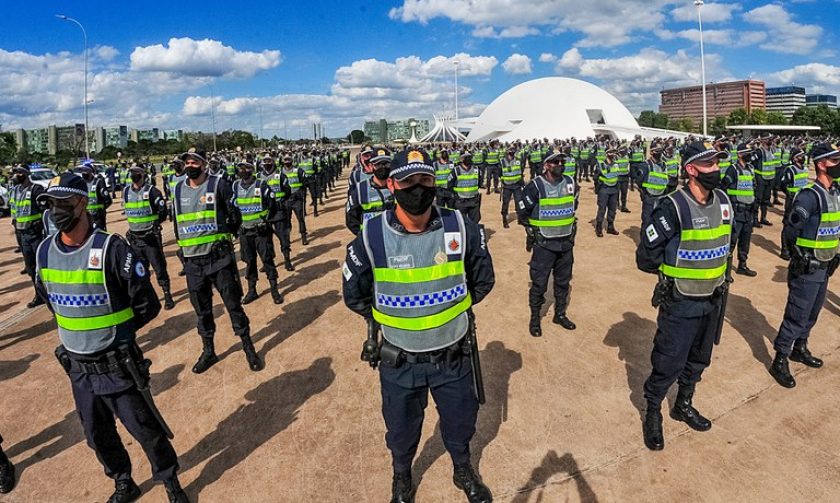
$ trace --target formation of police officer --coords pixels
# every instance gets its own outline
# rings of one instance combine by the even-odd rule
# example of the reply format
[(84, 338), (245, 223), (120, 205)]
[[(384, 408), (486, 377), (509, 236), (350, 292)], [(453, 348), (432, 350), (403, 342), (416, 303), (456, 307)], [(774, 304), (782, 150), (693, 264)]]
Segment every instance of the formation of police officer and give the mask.
[(306, 189), (304, 182), (306, 175), (304, 169), (294, 165), (292, 155), (286, 154), (282, 158), (283, 163), (278, 177), (276, 177), (278, 184), (283, 179), (287, 180), (289, 189), (288, 196), (284, 198), (280, 207), (283, 211), (278, 211), (278, 217), (275, 223), (274, 229), (281, 243), (281, 250), (284, 255), (285, 266), (287, 270), (294, 270), (289, 257), (291, 246), (291, 216), (295, 216), (302, 243), (305, 247), (309, 242), (306, 221), (305, 203)]
[[(448, 192), (452, 195), (448, 207), (459, 210), (465, 216), (475, 223), (479, 223), (481, 218), (481, 207), (480, 174), (478, 169), (472, 163), (472, 157), (468, 155), (461, 155), (460, 164), (455, 166), (451, 171), (447, 185)], [(487, 156), (491, 152), (487, 152)]]
[[(784, 205), (784, 212), (783, 221), (787, 222), (793, 207), (793, 202), (797, 194), (809, 184), (809, 171), (805, 161), (807, 156), (804, 150), (798, 147), (794, 147), (788, 153), (788, 162), (783, 165), (783, 172), (779, 180), (780, 186), (786, 193)], [(784, 228), (782, 233), (780, 257), (785, 260), (790, 260), (790, 253), (787, 242), (784, 239)]]
[(82, 177), (88, 185), (88, 205), (87, 210), (91, 215), (94, 226), (99, 229), (106, 230), (106, 216), (107, 210), (113, 202), (103, 179), (95, 174), (92, 163), (87, 162), (81, 165)]
[(627, 206), (627, 199), (628, 191), (631, 185), (630, 180), (631, 175), (630, 160), (630, 151), (628, 146), (624, 145), (617, 150), (617, 156), (614, 160), (618, 170), (618, 204), (619, 210), (623, 213), (631, 213)]
[(837, 269), (840, 258), (838, 251), (840, 244), (840, 189), (836, 180), (840, 177), (840, 149), (835, 145), (822, 143), (814, 146), (811, 152), (816, 174), (816, 181), (800, 190), (793, 200), (791, 209), (784, 222), (783, 238), (790, 253), (787, 282), (789, 291), (783, 319), (774, 343), (776, 354), (770, 368), (770, 373), (780, 385), (790, 389), (797, 384), (789, 369), (789, 361), (800, 363), (812, 368), (821, 368), (823, 360), (813, 356), (808, 348), (809, 335), (817, 320), (825, 300), (829, 279)]
[(532, 255), (529, 263), (531, 284), (529, 295), (530, 318), (529, 331), (533, 337), (542, 336), (541, 319), (541, 309), (545, 301), (544, 296), (548, 286), (549, 276), (554, 275), (555, 314), (552, 321), (567, 330), (573, 330), (577, 327), (566, 315), (573, 262), (573, 249), (576, 230), (575, 212), (578, 204), (579, 188), (573, 177), (565, 174), (565, 155), (559, 152), (549, 152), (542, 162), (542, 173), (526, 186), (517, 210), (519, 222), (527, 229), (527, 237), (531, 242)]
[(36, 289), (55, 316), (61, 345), (56, 349), (56, 356), (69, 377), (76, 407), (88, 444), (95, 452), (107, 475), (115, 481), (115, 490), (107, 503), (127, 503), (140, 498), (141, 491), (132, 478), (131, 461), (116, 429), (115, 416), (141, 446), (149, 459), (154, 480), (163, 482), (170, 502), (188, 502), (177, 478), (178, 464), (177, 456), (169, 440), (171, 434), (155, 406), (148, 386), (150, 361), (145, 358), (135, 340), (136, 331), (158, 315), (162, 306), (150, 284), (145, 267), (131, 247), (121, 238), (94, 226), (88, 211), (89, 185), (73, 173), (65, 173), (38, 198), (51, 209), (59, 232), (42, 241), (37, 251), (37, 268)]
[(203, 373), (219, 361), (214, 346), (216, 326), (213, 314), (213, 287), (218, 291), (229, 315), (234, 332), (240, 339), (251, 371), (258, 371), (264, 369), (264, 363), (256, 351), (250, 336), (250, 322), (242, 307), (242, 289), (231, 240), (232, 235), (237, 234), (241, 223), (238, 212), (230, 205), (233, 194), (231, 188), (224, 179), (207, 173), (207, 160), (204, 152), (192, 149), (181, 156), (185, 169), (186, 179), (175, 185), (173, 202), (177, 242), (184, 256), (187, 285), (191, 303), (197, 315), (197, 328), (203, 344), (202, 352), (192, 371), (197, 374)]
[(514, 202), (514, 210), (516, 212), (522, 198), (522, 191), (524, 187), (523, 176), (523, 165), (521, 156), (517, 156), (515, 150), (511, 148), (507, 152), (505, 157), (502, 161), (501, 173), (502, 191), (502, 198), (501, 211), (503, 226), (505, 228), (509, 228), (508, 213), (511, 200)]
[(271, 222), (275, 215), (277, 203), (274, 192), (279, 192), (281, 204), (288, 187), (288, 182), (276, 184), (272, 189), (267, 180), (259, 180), (255, 175), (255, 168), (252, 163), (243, 161), (237, 164), (239, 179), (233, 182), (232, 193), (232, 207), (238, 211), (241, 224), (239, 230), (240, 253), (242, 261), (246, 263), (246, 279), (248, 286), (248, 291), (242, 299), (242, 304), (249, 304), (258, 298), (257, 287), (258, 278), (257, 255), (261, 260), (265, 274), (268, 280), (272, 299), (275, 304), (281, 304), (284, 300), (278, 289), (278, 272), (274, 261), (275, 255)]
[(166, 202), (161, 193), (156, 187), (150, 185), (143, 167), (134, 165), (130, 170), (131, 184), (123, 189), (122, 202), (129, 230), (126, 235), (127, 240), (147, 269), (151, 267), (154, 271), (164, 295), (164, 308), (170, 311), (175, 305), (171, 292), (170, 281), (163, 245), (161, 224), (166, 220), (169, 212)]
[(367, 222), (384, 211), (393, 208), (394, 204), (393, 196), (387, 186), (392, 157), (390, 151), (383, 147), (374, 149), (374, 156), (364, 161), (372, 168), (371, 176), (365, 177), (358, 183), (348, 188), (348, 197), (345, 215), (345, 225), (354, 235), (358, 235)]
[(642, 271), (660, 275), (653, 302), (659, 309), (656, 332), (651, 356), (652, 370), (644, 385), (644, 394), (647, 404), (643, 425), (644, 443), (650, 450), (664, 449), (661, 404), (672, 384), (677, 380), (679, 385), (677, 396), (670, 413), (672, 419), (684, 422), (695, 431), (705, 431), (711, 428), (711, 422), (699, 413), (692, 403), (696, 384), (711, 361), (711, 355), (718, 333), (723, 295), (728, 284), (726, 280), (731, 235), (732, 215), (731, 203), (725, 192), (717, 188), (720, 182), (718, 161), (728, 155), (713, 148), (711, 144), (696, 142), (685, 147), (681, 164), (688, 178), (686, 186), (668, 194), (658, 202), (645, 229), (636, 254), (637, 266)]
[[(652, 145), (649, 150), (649, 156), (645, 162), (637, 163), (635, 168), (636, 184), (638, 187), (641, 200), (641, 229), (645, 229), (649, 223), (654, 208), (658, 200), (667, 192), (668, 186), (668, 177), (667, 170), (662, 158), (663, 148), (660, 144)], [(634, 149), (634, 156), (636, 152)]]
[(768, 208), (771, 204), (771, 200), (772, 192), (775, 186), (777, 172), (781, 167), (781, 160), (775, 147), (772, 142), (772, 137), (768, 135), (759, 139), (759, 147), (754, 158), (755, 165), (756, 181), (755, 191), (756, 193), (756, 208), (754, 220), (754, 225), (757, 229), (763, 226), (771, 226), (772, 224), (767, 217)]
[[(751, 162), (754, 151), (750, 145), (743, 143), (736, 147), (737, 161), (729, 166), (722, 174), (721, 188), (725, 190), (732, 203), (733, 216), (731, 243), (732, 250), (737, 249), (738, 264), (735, 273), (753, 278), (757, 273), (749, 268), (747, 264), (753, 229), (756, 199), (755, 194), (755, 181), (756, 177)], [(725, 152), (726, 156), (722, 159), (729, 159), (729, 153)]]
[[(362, 358), (379, 367), (387, 445), (393, 457), (392, 502), (412, 502), (414, 493), (411, 469), (421, 436), (421, 428), (430, 390), (439, 412), (442, 441), (454, 462), (454, 484), (464, 492), (471, 503), (492, 501), (492, 494), (470, 464), (470, 442), (474, 434), (479, 402), (470, 356), (477, 348), (470, 345), (470, 331), (474, 329), (473, 305), (482, 301), (494, 285), (493, 266), (482, 227), (456, 211), (436, 206), (435, 170), (431, 157), (424, 151), (411, 148), (394, 155), (387, 184), (396, 201), (396, 206), (367, 221), (362, 231), (348, 247), (343, 274), (343, 293), (345, 304), (369, 322), (369, 342), (364, 345)], [(381, 328), (383, 341), (370, 340)]]
[[(9, 202), (12, 222), (17, 242), (24, 259), (24, 271), (35, 285), (36, 261), (36, 249), (44, 237), (44, 225), (42, 221), (42, 211), (36, 199), (43, 193), (44, 188), (31, 182), (29, 168), (25, 166), (17, 166), (12, 169), (12, 180), (14, 184), (9, 195)], [(36, 294), (27, 305), (28, 308), (33, 308), (43, 304), (43, 300)]]
[[(438, 154), (438, 158), (435, 162), (436, 205), (446, 207), (454, 195), (449, 188), (449, 180), (454, 167), (453, 160), (451, 159), (447, 150), (443, 150)], [(467, 152), (462, 155), (459, 151), (458, 156), (458, 162), (460, 163), (464, 156), (469, 156), (471, 164), (473, 154)]]
[(603, 237), (605, 215), (607, 224), (606, 233), (614, 235), (619, 234), (615, 227), (615, 221), (619, 195), (619, 178), (625, 170), (616, 163), (618, 152), (615, 148), (606, 148), (604, 152), (604, 160), (596, 165), (594, 174), (595, 180), (595, 189), (597, 196), (596, 231), (596, 237)]

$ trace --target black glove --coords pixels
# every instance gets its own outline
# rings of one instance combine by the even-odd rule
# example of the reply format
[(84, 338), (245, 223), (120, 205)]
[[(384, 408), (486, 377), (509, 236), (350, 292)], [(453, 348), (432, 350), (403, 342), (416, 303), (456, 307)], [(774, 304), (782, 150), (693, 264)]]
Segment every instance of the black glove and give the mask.
[(828, 265), (827, 270), (828, 277), (832, 277), (835, 272), (840, 264), (840, 255), (835, 255), (831, 260)]

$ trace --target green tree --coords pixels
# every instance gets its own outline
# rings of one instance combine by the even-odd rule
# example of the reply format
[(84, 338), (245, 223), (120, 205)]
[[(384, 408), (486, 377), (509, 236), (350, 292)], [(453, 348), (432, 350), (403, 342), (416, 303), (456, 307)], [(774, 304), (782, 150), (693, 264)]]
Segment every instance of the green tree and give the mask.
[(780, 112), (776, 111), (771, 112), (767, 113), (766, 124), (773, 125), (787, 125), (788, 121), (784, 114)]
[(651, 110), (643, 110), (637, 119), (639, 126), (644, 127), (654, 127), (656, 113)]
[(749, 116), (748, 112), (743, 108), (739, 108), (732, 111), (729, 116), (728, 121), (728, 125), (744, 125), (748, 124)]
[(726, 128), (728, 124), (728, 117), (718, 116), (709, 124), (709, 134), (716, 136), (727, 134), (728, 130)]
[(768, 115), (766, 111), (762, 109), (757, 109), (752, 111), (749, 115), (748, 120), (748, 124), (757, 125), (764, 125), (768, 124)]
[(838, 129), (838, 122), (840, 119), (838, 112), (829, 108), (825, 105), (821, 105), (816, 107), (800, 107), (794, 114), (791, 123), (797, 125), (802, 125), (819, 126), (823, 133), (837, 133)]
[(357, 144), (362, 143), (365, 139), (365, 133), (361, 130), (353, 130), (348, 134), (347, 138), (350, 143)]
[(0, 135), (0, 163), (8, 164), (16, 157), (17, 149), (15, 138), (13, 132), (2, 132)]

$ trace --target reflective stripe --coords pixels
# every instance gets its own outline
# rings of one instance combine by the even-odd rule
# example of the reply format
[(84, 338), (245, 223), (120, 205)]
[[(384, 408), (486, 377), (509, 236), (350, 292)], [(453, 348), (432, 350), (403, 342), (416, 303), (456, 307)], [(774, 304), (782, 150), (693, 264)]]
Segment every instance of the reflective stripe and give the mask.
[(207, 219), (215, 217), (215, 211), (211, 210), (202, 211), (190, 213), (178, 214), (175, 220), (180, 223), (181, 222), (198, 220), (207, 218)]
[(428, 330), (442, 326), (451, 321), (461, 314), (468, 310), (472, 304), (471, 297), (468, 292), (465, 298), (455, 305), (439, 313), (431, 315), (415, 318), (405, 318), (388, 315), (381, 312), (374, 308), (372, 310), (373, 318), (381, 324), (390, 327), (404, 330), (417, 331)]
[(721, 237), (731, 235), (731, 224), (722, 224), (718, 227), (713, 229), (689, 229), (681, 231), (681, 241), (695, 241), (712, 240)]
[(666, 264), (662, 264), (660, 267), (660, 271), (670, 277), (681, 279), (706, 280), (716, 279), (725, 274), (727, 265), (725, 264), (715, 268), (709, 269), (690, 269), (670, 266)]
[(463, 261), (450, 261), (442, 264), (423, 268), (403, 269), (374, 268), (374, 280), (378, 282), (405, 283), (403, 284), (426, 282), (442, 279), (451, 276), (464, 273), (464, 265)]
[(114, 313), (100, 316), (95, 316), (83, 318), (69, 318), (55, 313), (56, 321), (59, 327), (68, 330), (78, 331), (97, 330), (112, 327), (132, 319), (134, 315), (132, 308), (130, 307)]
[(79, 284), (104, 283), (104, 272), (101, 270), (80, 270), (68, 271), (45, 268), (41, 268), (40, 273), (42, 281), (60, 284)]
[(177, 241), (179, 246), (184, 247), (194, 246), (211, 243), (213, 242), (226, 240), (228, 239), (227, 235), (223, 234), (212, 234), (214, 235), (203, 236), (195, 237), (197, 238), (180, 239)]

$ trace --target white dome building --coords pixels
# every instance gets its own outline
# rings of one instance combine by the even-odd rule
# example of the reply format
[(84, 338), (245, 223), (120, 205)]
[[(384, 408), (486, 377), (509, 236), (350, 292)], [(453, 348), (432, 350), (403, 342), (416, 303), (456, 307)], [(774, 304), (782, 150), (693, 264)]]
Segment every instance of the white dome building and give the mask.
[(531, 140), (535, 138), (564, 139), (573, 137), (581, 139), (601, 134), (607, 134), (619, 139), (631, 139), (638, 134), (645, 137), (670, 136), (672, 132), (639, 127), (631, 112), (616, 98), (598, 86), (582, 80), (559, 77), (549, 77), (532, 80), (515, 86), (498, 97), (476, 118), (459, 121), (459, 127), (470, 130), (467, 142), (487, 141), (496, 139), (503, 142)]

